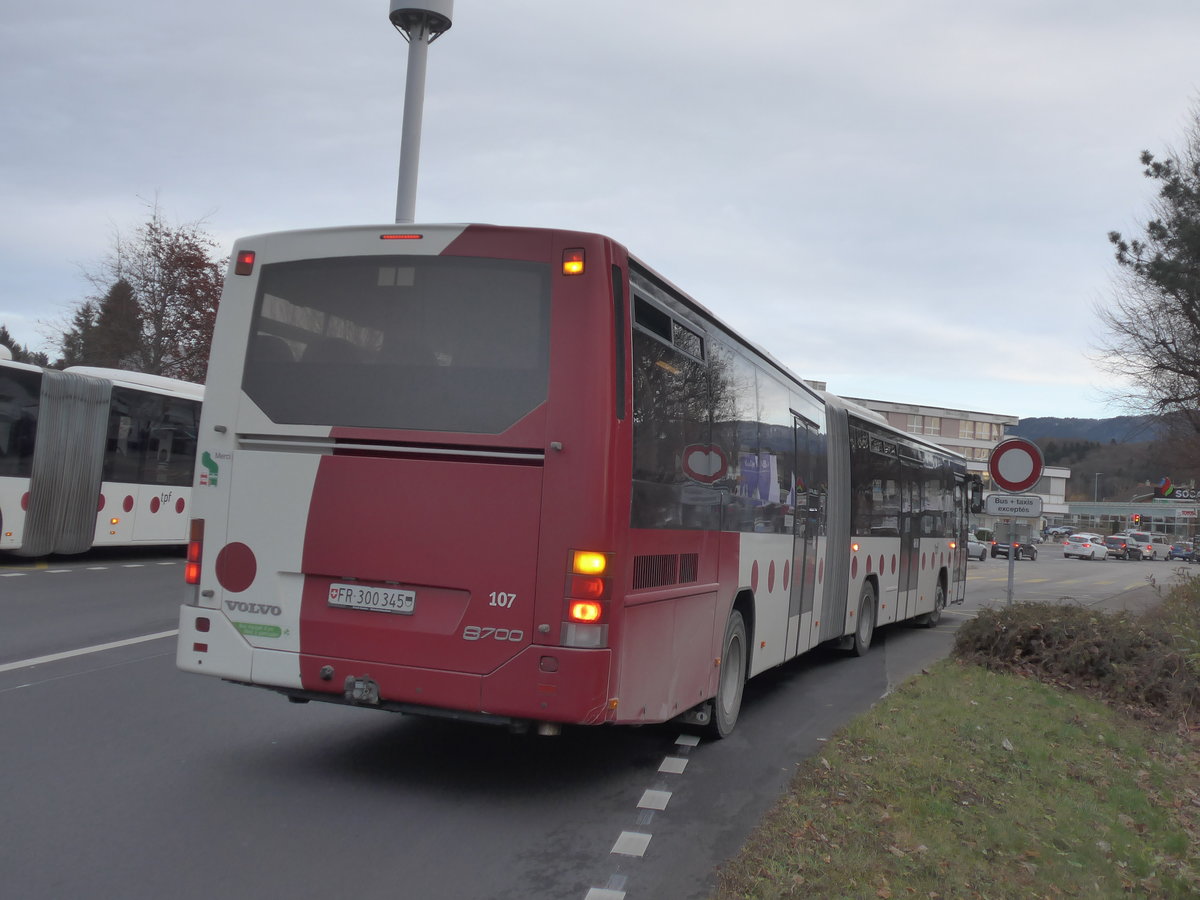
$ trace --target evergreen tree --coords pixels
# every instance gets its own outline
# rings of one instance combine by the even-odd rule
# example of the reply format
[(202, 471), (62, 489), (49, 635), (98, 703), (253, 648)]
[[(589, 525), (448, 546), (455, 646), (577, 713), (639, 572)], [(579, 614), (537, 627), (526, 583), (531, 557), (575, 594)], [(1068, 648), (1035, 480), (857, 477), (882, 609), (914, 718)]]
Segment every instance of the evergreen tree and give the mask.
[(1139, 395), (1133, 403), (1183, 423), (1193, 434), (1200, 435), (1200, 107), (1194, 115), (1185, 150), (1159, 159), (1147, 150), (1140, 155), (1145, 175), (1158, 185), (1151, 218), (1140, 237), (1128, 239), (1116, 231), (1109, 234), (1120, 270), (1115, 303), (1099, 311), (1111, 335), (1111, 343), (1102, 349), (1112, 371), (1132, 379)]
[(96, 329), (97, 313), (96, 303), (88, 300), (82, 302), (75, 310), (68, 330), (64, 332), (60, 339), (61, 356), (56, 365), (61, 368), (78, 365), (91, 365), (92, 337)]
[(89, 364), (113, 368), (137, 369), (141, 363), (142, 333), (139, 307), (131, 286), (127, 280), (120, 279), (114, 283), (100, 303), (88, 350)]
[(8, 348), (11, 352), (13, 361), (42, 366), (49, 366), (49, 360), (45, 353), (32, 351), (18, 342), (9, 331), (5, 325), (0, 324), (0, 344)]

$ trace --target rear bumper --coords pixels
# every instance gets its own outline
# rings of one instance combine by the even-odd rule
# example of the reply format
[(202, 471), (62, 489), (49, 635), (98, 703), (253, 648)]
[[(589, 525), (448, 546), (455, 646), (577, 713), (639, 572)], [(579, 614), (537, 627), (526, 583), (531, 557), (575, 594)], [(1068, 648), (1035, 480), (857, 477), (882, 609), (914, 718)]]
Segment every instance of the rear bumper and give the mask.
[[(609, 694), (611, 651), (529, 646), (491, 674), (480, 675), (391, 664), (371, 663), (306, 654), (298, 655), (303, 693), (297, 699), (320, 699), (412, 713), (438, 714), (506, 721), (544, 721), (581, 724), (598, 724), (614, 720), (615, 711), (610, 709)], [(354, 682), (370, 682), (376, 698), (364, 702), (351, 699)]]

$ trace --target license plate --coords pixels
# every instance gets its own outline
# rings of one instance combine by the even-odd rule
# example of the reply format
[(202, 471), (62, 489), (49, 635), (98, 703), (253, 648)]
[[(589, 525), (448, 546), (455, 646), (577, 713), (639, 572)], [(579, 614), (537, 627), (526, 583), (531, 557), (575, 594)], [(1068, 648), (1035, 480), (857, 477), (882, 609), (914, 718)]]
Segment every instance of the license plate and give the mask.
[(334, 583), (329, 586), (328, 595), (328, 605), (346, 608), (369, 610), (409, 615), (413, 614), (415, 609), (415, 591), (393, 588), (370, 586), (359, 584)]

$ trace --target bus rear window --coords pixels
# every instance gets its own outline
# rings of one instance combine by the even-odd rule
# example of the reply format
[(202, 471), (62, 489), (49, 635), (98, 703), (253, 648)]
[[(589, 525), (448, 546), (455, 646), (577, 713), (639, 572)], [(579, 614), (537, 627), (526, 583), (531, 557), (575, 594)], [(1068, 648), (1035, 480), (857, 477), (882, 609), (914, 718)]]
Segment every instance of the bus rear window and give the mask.
[(461, 257), (369, 257), (316, 259), (262, 266), (243, 376), (243, 390), (274, 422), (282, 423), (494, 434), (502, 432), (546, 400), (549, 350), (549, 268), (547, 264)]

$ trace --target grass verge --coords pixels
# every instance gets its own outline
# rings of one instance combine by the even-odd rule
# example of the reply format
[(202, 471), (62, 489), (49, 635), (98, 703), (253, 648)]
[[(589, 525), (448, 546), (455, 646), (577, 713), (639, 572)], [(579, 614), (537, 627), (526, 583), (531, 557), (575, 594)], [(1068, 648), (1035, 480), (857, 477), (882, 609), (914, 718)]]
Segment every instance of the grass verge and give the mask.
[(789, 791), (720, 874), (717, 898), (850, 897), (880, 898), (1200, 896), (1200, 737), (1191, 718), (1200, 689), (1200, 589), (1199, 580), (1169, 595), (1155, 611), (1140, 618), (1110, 617), (1077, 607), (1027, 603), (982, 616), (960, 629), (955, 655), (910, 681), (829, 740), (823, 753), (801, 764)]

